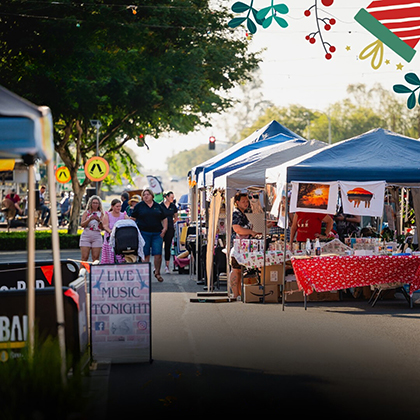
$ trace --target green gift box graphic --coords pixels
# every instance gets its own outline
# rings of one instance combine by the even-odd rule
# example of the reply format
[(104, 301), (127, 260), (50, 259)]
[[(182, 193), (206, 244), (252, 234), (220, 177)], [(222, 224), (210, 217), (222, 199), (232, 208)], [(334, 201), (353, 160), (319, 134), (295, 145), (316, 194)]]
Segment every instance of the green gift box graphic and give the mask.
[[(360, 58), (364, 59), (373, 54), (372, 67), (379, 68), (382, 63), (383, 51), (383, 43), (387, 46), (407, 62), (411, 61), (416, 52), (414, 48), (420, 39), (420, 6), (418, 2), (414, 2), (410, 0), (384, 0), (380, 1), (374, 1), (365, 9), (360, 9), (356, 15), (355, 20), (378, 39), (367, 47), (361, 53)], [(375, 63), (378, 52), (380, 55), (379, 62)]]

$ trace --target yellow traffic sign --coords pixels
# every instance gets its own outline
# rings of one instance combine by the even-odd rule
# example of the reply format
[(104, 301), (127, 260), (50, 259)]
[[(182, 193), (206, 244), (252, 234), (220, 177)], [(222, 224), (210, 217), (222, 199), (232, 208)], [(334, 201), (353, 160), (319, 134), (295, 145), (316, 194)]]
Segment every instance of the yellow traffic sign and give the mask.
[(85, 173), (88, 178), (92, 181), (97, 182), (101, 181), (106, 178), (109, 172), (109, 165), (107, 161), (103, 158), (98, 156), (94, 156), (87, 161), (85, 165)]
[(57, 168), (55, 175), (56, 179), (59, 183), (60, 183), (64, 184), (69, 182), (71, 179), (71, 177), (70, 172), (68, 168), (64, 166)]

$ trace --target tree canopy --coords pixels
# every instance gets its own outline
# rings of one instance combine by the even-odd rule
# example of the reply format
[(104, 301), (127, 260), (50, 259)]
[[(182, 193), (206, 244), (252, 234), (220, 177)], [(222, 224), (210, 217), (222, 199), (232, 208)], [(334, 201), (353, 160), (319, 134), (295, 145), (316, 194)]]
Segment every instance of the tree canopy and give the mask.
[[(208, 0), (144, 0), (137, 7), (118, 0), (87, 0), (83, 2), (42, 0), (11, 0), (2, 4), (0, 11), (0, 84), (36, 104), (49, 106), (53, 113), (55, 147), (65, 165), (70, 169), (75, 196), (73, 213), (79, 213), (81, 197), (89, 180), (80, 185), (77, 179), (77, 169), (96, 153), (96, 132), (90, 123), (90, 119), (99, 119), (102, 124), (99, 137), (99, 154), (116, 164), (113, 156), (118, 152), (123, 165), (128, 168), (135, 163), (122, 147), (128, 139), (135, 139), (141, 147), (147, 134), (156, 136), (165, 131), (187, 133), (200, 125), (207, 124), (210, 115), (224, 111), (232, 104), (225, 93), (237, 84), (250, 78), (251, 71), (257, 67), (259, 59), (257, 54), (247, 52), (247, 41), (227, 26), (231, 15), (221, 1), (216, 8), (211, 8)], [(78, 214), (72, 215), (70, 230), (77, 228)]]

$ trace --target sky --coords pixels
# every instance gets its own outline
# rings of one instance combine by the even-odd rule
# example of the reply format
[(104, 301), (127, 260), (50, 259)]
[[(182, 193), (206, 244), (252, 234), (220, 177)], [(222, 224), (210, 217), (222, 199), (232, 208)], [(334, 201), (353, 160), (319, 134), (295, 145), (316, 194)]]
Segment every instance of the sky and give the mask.
[[(361, 60), (361, 52), (372, 43), (378, 41), (377, 37), (371, 33), (372, 22), (368, 22), (364, 27), (354, 19), (361, 8), (371, 12), (371, 0), (275, 0), (273, 4), (285, 4), (290, 11), (286, 14), (276, 14), (287, 22), (287, 27), (282, 28), (274, 20), (268, 28), (257, 26), (257, 31), (249, 41), (250, 51), (260, 51), (264, 49), (260, 66), (260, 76), (263, 82), (262, 91), (265, 99), (280, 107), (295, 104), (326, 113), (329, 105), (349, 97), (346, 90), (349, 84), (363, 83), (371, 88), (376, 82), (393, 92), (393, 84), (407, 84), (404, 79), (405, 74), (412, 72), (420, 74), (420, 53), (415, 54), (413, 58), (408, 62), (387, 45), (383, 45), (383, 62), (376, 70), (374, 66), (379, 61), (372, 61), (373, 55)], [(201, 144), (207, 144), (210, 134), (222, 139), (224, 134), (216, 127), (219, 116), (215, 116), (214, 121), (215, 126), (211, 129), (203, 129), (185, 136), (170, 133), (158, 139), (145, 138), (150, 150), (141, 150), (138, 159), (145, 169), (166, 169), (165, 159), (181, 151), (194, 148)], [(315, 38), (315, 43), (311, 43), (305, 38), (318, 29), (317, 22), (321, 24), (322, 40), (336, 48), (331, 59), (327, 60), (319, 34)], [(271, 5), (272, 0), (254, 0), (254, 7), (258, 10)], [(399, 10), (401, 19), (410, 18), (410, 9)], [(234, 29), (246, 37), (247, 29), (242, 25)], [(334, 19), (331, 29), (326, 32), (324, 25), (329, 21), (324, 19)], [(396, 94), (401, 100), (405, 100), (407, 96)], [(304, 12), (310, 8), (310, 16), (305, 16)], [(382, 12), (388, 17), (390, 12), (386, 9)], [(324, 22), (316, 21), (316, 13)], [(394, 25), (401, 26), (400, 20), (396, 20)], [(246, 4), (250, 4), (251, 0), (240, 0)], [(237, 13), (236, 17), (244, 16), (244, 13)], [(230, 5), (234, 4), (236, 0), (231, 0)], [(376, 5), (383, 6), (379, 0)], [(393, 10), (393, 16), (398, 12)]]

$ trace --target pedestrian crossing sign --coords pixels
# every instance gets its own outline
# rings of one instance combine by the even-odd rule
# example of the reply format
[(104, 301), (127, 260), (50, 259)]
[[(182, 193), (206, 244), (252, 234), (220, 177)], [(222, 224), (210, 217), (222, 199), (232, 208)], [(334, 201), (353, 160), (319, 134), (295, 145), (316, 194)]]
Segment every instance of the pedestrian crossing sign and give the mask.
[(85, 173), (88, 178), (92, 181), (97, 182), (101, 181), (106, 178), (109, 172), (109, 165), (107, 161), (103, 158), (98, 156), (94, 156), (87, 161), (85, 165)]
[(57, 168), (55, 175), (56, 179), (58, 182), (63, 184), (68, 183), (71, 179), (70, 172), (68, 168), (64, 166)]

